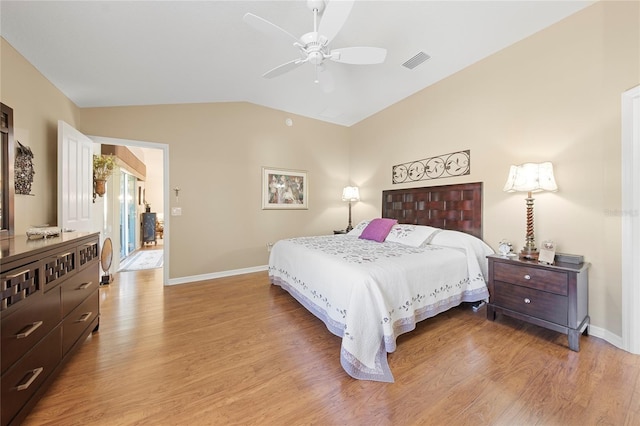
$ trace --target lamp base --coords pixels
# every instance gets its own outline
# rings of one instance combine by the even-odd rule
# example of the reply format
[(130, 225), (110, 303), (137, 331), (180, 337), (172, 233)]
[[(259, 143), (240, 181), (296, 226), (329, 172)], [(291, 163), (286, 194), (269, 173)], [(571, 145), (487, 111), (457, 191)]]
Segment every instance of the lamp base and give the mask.
[(537, 261), (539, 256), (539, 252), (536, 248), (530, 249), (532, 248), (523, 247), (520, 253), (519, 254), (519, 259), (524, 260), (533, 261)]

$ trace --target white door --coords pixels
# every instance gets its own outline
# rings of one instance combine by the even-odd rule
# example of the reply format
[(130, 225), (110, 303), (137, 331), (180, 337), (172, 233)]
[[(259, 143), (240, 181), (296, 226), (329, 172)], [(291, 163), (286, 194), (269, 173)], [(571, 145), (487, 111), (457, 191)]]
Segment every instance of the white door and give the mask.
[(68, 124), (63, 121), (58, 121), (58, 226), (64, 229), (79, 231), (93, 231), (91, 218), (93, 187), (93, 141)]

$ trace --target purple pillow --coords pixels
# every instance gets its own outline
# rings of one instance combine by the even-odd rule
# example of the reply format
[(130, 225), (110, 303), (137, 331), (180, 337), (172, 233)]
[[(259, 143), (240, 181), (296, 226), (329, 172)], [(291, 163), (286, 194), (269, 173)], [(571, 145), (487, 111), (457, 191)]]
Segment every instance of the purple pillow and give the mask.
[(383, 242), (386, 238), (392, 228), (398, 221), (394, 219), (377, 218), (372, 220), (362, 232), (359, 238), (364, 239), (371, 240), (379, 242)]

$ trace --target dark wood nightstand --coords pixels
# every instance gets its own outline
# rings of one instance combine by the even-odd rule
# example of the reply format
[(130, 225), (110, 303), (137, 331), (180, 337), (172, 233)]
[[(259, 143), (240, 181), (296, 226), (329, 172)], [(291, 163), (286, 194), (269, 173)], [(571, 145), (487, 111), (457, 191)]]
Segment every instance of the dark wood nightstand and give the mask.
[(496, 313), (500, 313), (568, 335), (569, 349), (579, 351), (580, 332), (587, 336), (590, 319), (588, 313), (588, 275), (589, 263), (574, 264), (557, 262), (553, 265), (542, 265), (535, 262), (523, 261), (498, 255), (488, 255), (489, 277), (488, 287), (490, 298), (487, 308), (487, 318), (492, 321), (496, 319)]
[(333, 233), (334, 235), (339, 234), (345, 234), (348, 232), (345, 230), (334, 230)]

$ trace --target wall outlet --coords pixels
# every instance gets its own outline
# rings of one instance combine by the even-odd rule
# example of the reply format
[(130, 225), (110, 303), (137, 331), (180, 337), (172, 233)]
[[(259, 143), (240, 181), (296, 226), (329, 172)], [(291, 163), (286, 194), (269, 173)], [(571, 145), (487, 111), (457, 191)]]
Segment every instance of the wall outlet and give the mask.
[(171, 210), (171, 215), (174, 216), (181, 216), (182, 214), (182, 208), (180, 207), (172, 207)]

